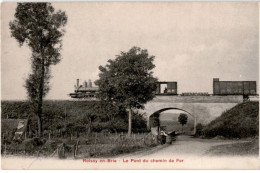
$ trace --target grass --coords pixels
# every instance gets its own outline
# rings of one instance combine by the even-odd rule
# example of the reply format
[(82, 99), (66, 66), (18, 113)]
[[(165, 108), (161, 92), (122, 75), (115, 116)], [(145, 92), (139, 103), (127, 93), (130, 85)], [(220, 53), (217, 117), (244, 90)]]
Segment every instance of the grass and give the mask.
[[(125, 153), (129, 153), (145, 149), (151, 148), (157, 146), (151, 135), (147, 133), (141, 134), (135, 134), (128, 138), (125, 134), (114, 134), (104, 135), (100, 133), (96, 133), (91, 136), (87, 137), (74, 138), (67, 138), (65, 139), (61, 138), (45, 139), (41, 138), (25, 139), (21, 144), (16, 143), (12, 143), (8, 145), (2, 145), (2, 154), (4, 155), (34, 156), (37, 157), (39, 156), (44, 157), (58, 157), (58, 153), (61, 147), (64, 143), (65, 157), (68, 158), (74, 157), (74, 149), (77, 142), (79, 143), (78, 148), (76, 158), (80, 158), (99, 157), (113, 156)], [(5, 150), (7, 152), (5, 155)]]
[(259, 140), (257, 139), (251, 139), (250, 141), (246, 142), (237, 143), (233, 144), (226, 144), (215, 146), (212, 147), (207, 153), (208, 155), (221, 156), (253, 156), (258, 157), (259, 155)]
[[(12, 155), (31, 156), (37, 156), (48, 157), (52, 155), (57, 156), (59, 146), (64, 145), (66, 157), (73, 157), (75, 144), (79, 141), (77, 153), (77, 157), (96, 157), (114, 155), (132, 152), (143, 149), (153, 147), (155, 142), (151, 140), (151, 136), (147, 135), (146, 123), (142, 116), (133, 114), (132, 121), (132, 132), (137, 133), (128, 139), (122, 132), (127, 132), (127, 118), (121, 109), (115, 117), (114, 107), (105, 107), (106, 112), (102, 109), (104, 105), (100, 102), (96, 101), (55, 101), (47, 100), (43, 102), (43, 134), (42, 138), (37, 138), (37, 116), (34, 114), (28, 101), (1, 101), (2, 107), (2, 111), (1, 118), (4, 119), (8, 118), (8, 122), (11, 119), (30, 119), (29, 127), (31, 135), (27, 135), (31, 138), (21, 141), (14, 141), (11, 132), (0, 134), (6, 137), (1, 142), (1, 153), (4, 153)], [(88, 137), (87, 132), (90, 125), (85, 112), (90, 111), (97, 116), (91, 125), (93, 134)], [(16, 126), (12, 127), (10, 123), (6, 125), (15, 130)], [(112, 114), (112, 112), (114, 117), (108, 116)], [(1, 126), (3, 132), (4, 125)], [(47, 139), (50, 134), (51, 139)]]

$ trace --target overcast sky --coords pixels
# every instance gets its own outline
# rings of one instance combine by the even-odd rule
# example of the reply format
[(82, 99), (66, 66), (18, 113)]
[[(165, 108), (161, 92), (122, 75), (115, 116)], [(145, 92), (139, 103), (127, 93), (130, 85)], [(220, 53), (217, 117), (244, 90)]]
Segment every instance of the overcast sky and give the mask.
[[(73, 92), (76, 79), (79, 78), (81, 84), (85, 79), (97, 80), (99, 71), (97, 66), (106, 64), (108, 59), (113, 59), (122, 51), (127, 51), (134, 45), (148, 50), (149, 54), (156, 56), (154, 74), (161, 81), (178, 81), (178, 93), (187, 92), (205, 92), (212, 93), (212, 84), (213, 78), (220, 78), (220, 80), (249, 80), (258, 81), (259, 68), (258, 55), (259, 11), (257, 2), (196, 2), (192, 3), (170, 2), (161, 3), (149, 2), (80, 2), (71, 2), (69, 3), (53, 3), (54, 7), (65, 11), (68, 17), (68, 23), (66, 27), (66, 33), (63, 39), (62, 61), (52, 68), (51, 89), (46, 99), (68, 99), (68, 94)], [(9, 23), (14, 17), (16, 3), (3, 3), (2, 8), (2, 20), (1, 80), (1, 94), (3, 100), (18, 99), (26, 99), (26, 91), (23, 86), (30, 71), (30, 58), (31, 52), (27, 46), (20, 47), (14, 38), (10, 37)]]

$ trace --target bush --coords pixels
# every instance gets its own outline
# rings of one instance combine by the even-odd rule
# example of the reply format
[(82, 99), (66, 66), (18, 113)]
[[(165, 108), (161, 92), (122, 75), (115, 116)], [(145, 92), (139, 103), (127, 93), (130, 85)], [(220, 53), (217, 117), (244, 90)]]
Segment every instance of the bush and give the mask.
[(202, 131), (204, 127), (201, 123), (198, 123), (196, 126), (196, 132), (195, 136), (197, 136), (197, 137), (202, 135)]
[(42, 138), (34, 137), (36, 138), (26, 139), (22, 142), (23, 145), (28, 146), (34, 146), (32, 147), (42, 146), (46, 141), (46, 139)]

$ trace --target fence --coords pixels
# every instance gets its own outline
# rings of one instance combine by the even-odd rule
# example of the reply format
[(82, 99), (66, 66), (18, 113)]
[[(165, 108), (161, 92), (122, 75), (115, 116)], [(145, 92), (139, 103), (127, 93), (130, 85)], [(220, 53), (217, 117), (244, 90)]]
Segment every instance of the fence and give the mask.
[(152, 147), (157, 145), (156, 140), (152, 137), (151, 133), (139, 133), (133, 134), (129, 136), (125, 133), (106, 133), (108, 134), (100, 133), (93, 133), (90, 135), (82, 135), (78, 137), (72, 136), (65, 138), (61, 138), (53, 137), (49, 135), (43, 138), (32, 138), (26, 139), (20, 143), (12, 143), (10, 144), (2, 143), (2, 155), (19, 155), (26, 156), (57, 157), (61, 158), (72, 157), (76, 158), (95, 157), (101, 157), (117, 155), (117, 154), (133, 152), (141, 149), (148, 148)]

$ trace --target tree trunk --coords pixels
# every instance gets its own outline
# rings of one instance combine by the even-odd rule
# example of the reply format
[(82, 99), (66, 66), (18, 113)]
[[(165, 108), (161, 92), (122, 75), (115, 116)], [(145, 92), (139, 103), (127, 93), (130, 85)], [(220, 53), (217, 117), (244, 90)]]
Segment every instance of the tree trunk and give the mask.
[(41, 116), (38, 115), (38, 136), (41, 137), (42, 135), (42, 121)]
[(128, 136), (131, 136), (132, 126), (132, 113), (131, 108), (129, 108), (129, 112), (128, 115), (129, 113), (128, 126)]
[(41, 57), (42, 55), (41, 69), (39, 89), (38, 107), (38, 134), (40, 138), (42, 135), (42, 107), (43, 97), (44, 81), (45, 68), (44, 67), (44, 58), (42, 54)]

